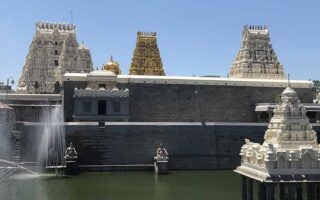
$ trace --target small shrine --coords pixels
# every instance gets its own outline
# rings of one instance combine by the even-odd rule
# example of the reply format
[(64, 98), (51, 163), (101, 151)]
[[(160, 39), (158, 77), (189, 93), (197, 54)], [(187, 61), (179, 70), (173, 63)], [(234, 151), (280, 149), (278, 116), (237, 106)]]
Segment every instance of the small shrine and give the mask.
[(111, 56), (109, 61), (103, 66), (104, 70), (108, 70), (113, 72), (113, 73), (117, 75), (121, 74), (121, 72), (119, 64), (117, 61), (113, 60), (113, 57)]
[(317, 138), (316, 133), (311, 126), (304, 107), (299, 100), (296, 92), (289, 86), (282, 93), (280, 102), (273, 111), (273, 116), (271, 119), (264, 137), (264, 142), (262, 145), (258, 143), (254, 143), (246, 139), (245, 143), (242, 147), (240, 152), (241, 160), (241, 165), (234, 171), (242, 175), (242, 199), (253, 199), (253, 185), (254, 181), (258, 185), (259, 199), (270, 200), (275, 198), (275, 190), (279, 191), (280, 200), (291, 199), (289, 200), (300, 199), (307, 195), (307, 200), (320, 199), (320, 148), (317, 142)]

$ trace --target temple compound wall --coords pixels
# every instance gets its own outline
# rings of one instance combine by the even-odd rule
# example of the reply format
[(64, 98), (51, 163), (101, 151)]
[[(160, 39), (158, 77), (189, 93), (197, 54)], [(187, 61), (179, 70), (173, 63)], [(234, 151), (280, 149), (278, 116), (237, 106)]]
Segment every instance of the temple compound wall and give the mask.
[[(79, 164), (82, 169), (95, 170), (103, 170), (107, 168), (105, 165), (122, 165), (145, 164), (152, 164), (158, 144), (162, 142), (169, 153), (170, 161), (170, 169), (230, 169), (235, 167), (240, 164), (239, 150), (243, 144), (245, 138), (258, 142), (262, 142), (264, 133), (267, 128), (267, 123), (209, 123), (191, 122), (187, 123), (143, 122), (107, 122), (102, 126), (97, 122), (71, 122), (66, 124), (66, 138), (67, 142), (73, 142), (79, 155)], [(22, 154), (22, 161), (32, 161), (36, 159), (36, 152), (41, 136), (37, 130), (43, 129), (43, 124), (39, 123), (26, 123), (23, 127)], [(312, 124), (314, 129), (319, 133), (320, 129), (319, 124)]]
[[(173, 77), (118, 75), (114, 80), (117, 87), (121, 90), (128, 89), (129, 93), (128, 121), (135, 122), (191, 122), (195, 121), (220, 122), (257, 122), (258, 118), (255, 108), (257, 103), (275, 103), (278, 99), (281, 92), (288, 84), (286, 80), (282, 80), (242, 79), (213, 78), (195, 77)], [(85, 74), (66, 74), (64, 78), (64, 105), (69, 105), (64, 107), (65, 121), (74, 121), (73, 114), (80, 108), (74, 106), (75, 98), (74, 100), (75, 89), (86, 89), (88, 81)], [(300, 98), (303, 103), (312, 103), (313, 99), (312, 82), (308, 81), (291, 81), (291, 85), (297, 92)], [(107, 80), (106, 76), (103, 80)]]

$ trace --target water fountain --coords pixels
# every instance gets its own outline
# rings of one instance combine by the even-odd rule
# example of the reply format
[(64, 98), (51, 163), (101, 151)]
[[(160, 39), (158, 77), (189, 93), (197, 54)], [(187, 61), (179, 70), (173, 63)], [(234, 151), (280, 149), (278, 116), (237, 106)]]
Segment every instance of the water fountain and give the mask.
[(48, 169), (54, 169), (57, 171), (64, 168), (65, 164), (64, 156), (65, 152), (65, 133), (63, 121), (64, 121), (63, 116), (63, 111), (61, 105), (51, 106), (49, 109), (43, 111), (41, 115), (43, 120), (43, 129), (39, 129), (41, 136), (40, 144), (38, 150), (37, 162), (40, 166), (44, 166)]

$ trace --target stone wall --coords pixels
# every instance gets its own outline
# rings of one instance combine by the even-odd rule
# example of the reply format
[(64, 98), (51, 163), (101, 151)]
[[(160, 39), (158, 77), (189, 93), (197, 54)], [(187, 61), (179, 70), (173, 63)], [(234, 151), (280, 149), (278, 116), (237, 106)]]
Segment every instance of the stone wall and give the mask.
[[(130, 92), (129, 103), (129, 121), (136, 122), (179, 122), (202, 121), (231, 122), (257, 122), (257, 115), (254, 111), (255, 103), (274, 103), (284, 88), (280, 87), (261, 87), (239, 86), (207, 85), (194, 85), (172, 84), (151, 84), (129, 83), (131, 84), (118, 83), (117, 87), (122, 88), (128, 88)], [(66, 81), (64, 84), (64, 100), (65, 110), (65, 117), (67, 121), (72, 121), (73, 107), (73, 91), (74, 87), (83, 88), (85, 87), (86, 82), (76, 81)], [(294, 88), (297, 92), (302, 103), (312, 103), (313, 97), (313, 93), (311, 88)]]
[(13, 139), (13, 133), (15, 129), (15, 113), (13, 109), (3, 108), (0, 107), (0, 159), (11, 160), (13, 155), (12, 149)]
[(45, 112), (49, 112), (51, 110), (55, 108), (55, 106), (61, 106), (61, 96), (59, 100), (53, 99), (44, 101), (40, 101), (35, 98), (33, 100), (15, 99), (8, 99), (8, 105), (14, 108), (15, 118), (16, 122), (25, 122), (23, 121), (32, 122), (36, 122), (43, 121), (42, 117)]
[[(170, 169), (231, 169), (240, 164), (239, 150), (244, 143), (244, 139), (247, 138), (255, 142), (262, 142), (264, 133), (268, 124), (246, 123), (209, 123), (205, 124), (197, 123), (144, 123), (122, 122), (108, 122), (105, 127), (99, 127), (97, 123), (82, 123), (70, 124), (66, 126), (66, 134), (67, 142), (73, 142), (79, 155), (79, 165), (116, 165), (127, 164), (151, 164), (158, 144), (163, 142), (170, 155)], [(23, 143), (24, 161), (31, 161), (35, 160), (35, 152), (37, 141), (40, 137), (36, 133), (35, 129), (41, 129), (42, 124), (30, 124), (24, 127), (23, 136)], [(319, 134), (320, 130), (320, 125), (313, 124), (315, 129)]]

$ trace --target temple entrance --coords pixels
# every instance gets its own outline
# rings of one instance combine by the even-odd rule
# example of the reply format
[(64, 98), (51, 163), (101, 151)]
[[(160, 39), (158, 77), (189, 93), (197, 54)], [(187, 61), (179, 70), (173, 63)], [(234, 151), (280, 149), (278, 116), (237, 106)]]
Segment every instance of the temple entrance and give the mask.
[(98, 115), (106, 115), (106, 100), (99, 100), (98, 103)]

